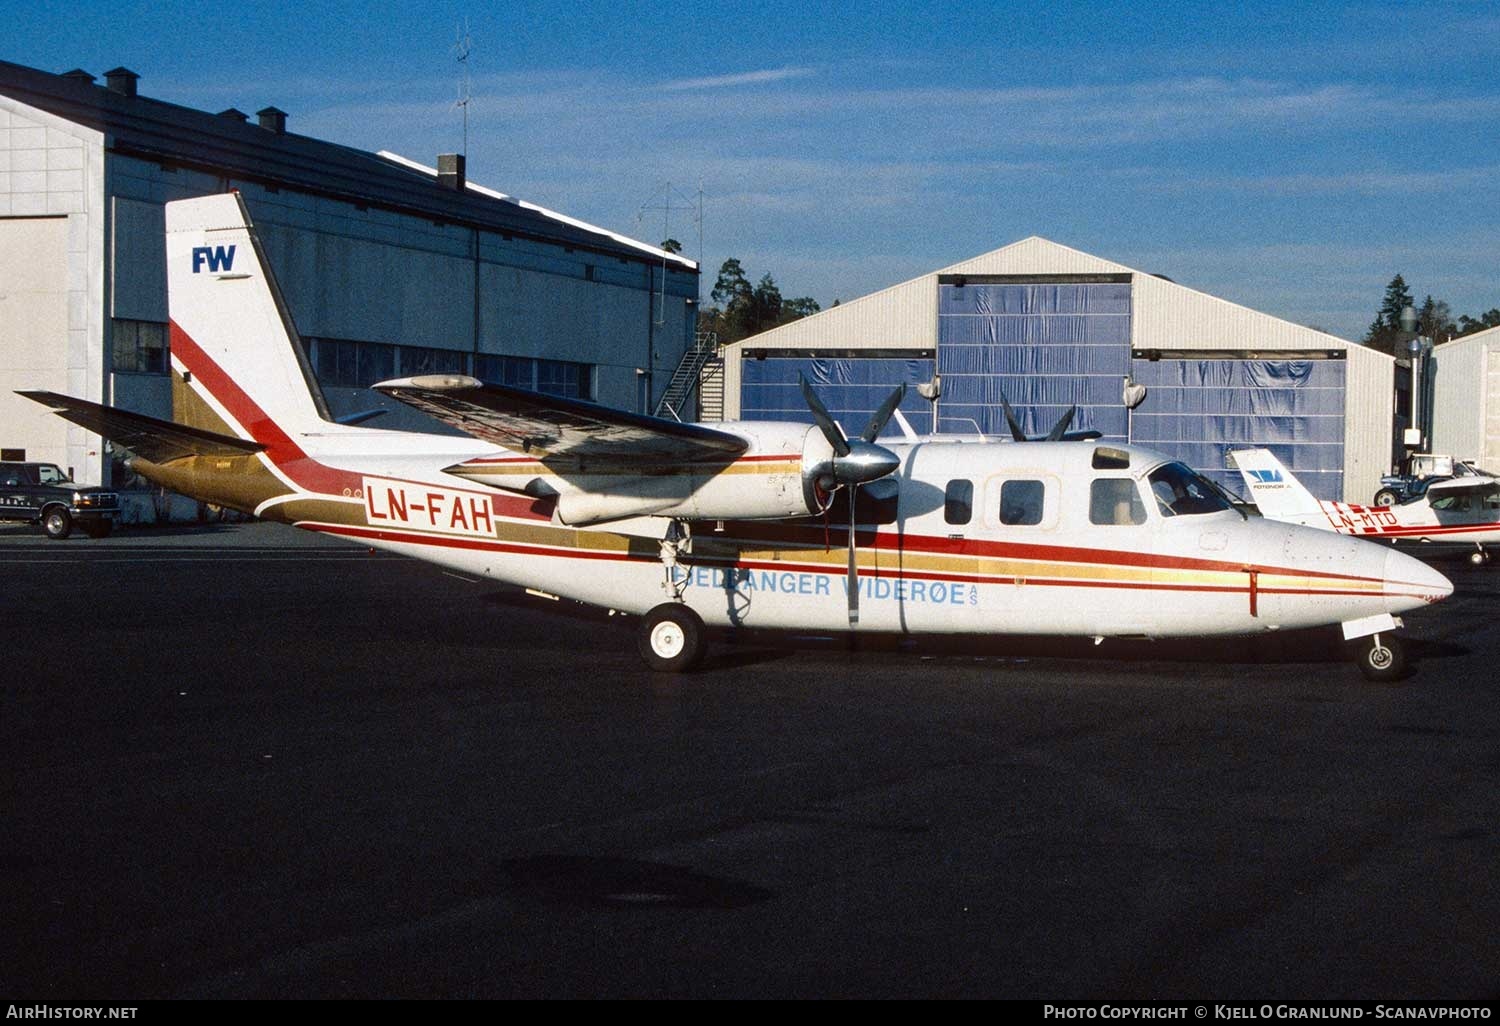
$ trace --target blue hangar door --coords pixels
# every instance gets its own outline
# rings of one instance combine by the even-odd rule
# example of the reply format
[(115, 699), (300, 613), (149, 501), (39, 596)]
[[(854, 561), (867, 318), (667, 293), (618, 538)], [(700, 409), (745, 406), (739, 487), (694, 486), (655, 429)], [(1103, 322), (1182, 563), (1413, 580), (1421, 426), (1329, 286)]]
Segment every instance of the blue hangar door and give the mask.
[(1245, 493), (1239, 473), (1227, 467), (1226, 455), (1235, 448), (1268, 447), (1314, 495), (1327, 500), (1342, 500), (1343, 492), (1346, 356), (1342, 351), (1251, 352), (1142, 350), (1133, 351), (1132, 373), (1135, 383), (1147, 386), (1147, 398), (1130, 414), (1131, 441), (1173, 455), (1237, 493)]
[(1078, 407), (1071, 428), (1100, 430), (1107, 439), (1126, 441), (1128, 426), (1122, 391), (1123, 378), (1130, 372), (1132, 298), (1129, 274), (1072, 276), (939, 276), (937, 364), (943, 387), (939, 407), (940, 431), (958, 433), (975, 431), (1009, 438), (1001, 400), (1008, 400), (1027, 434), (1044, 434), (1073, 406)]
[[(848, 350), (840, 352), (748, 349), (742, 352), (741, 418), (747, 420), (772, 420), (814, 422), (799, 388), (799, 371), (812, 384), (822, 402), (850, 437), (861, 433), (880, 404), (898, 384), (905, 382), (909, 389), (899, 409), (919, 434), (932, 432), (932, 405), (918, 394), (914, 386), (934, 377), (931, 350)], [(883, 434), (899, 438), (899, 426), (890, 421)]]

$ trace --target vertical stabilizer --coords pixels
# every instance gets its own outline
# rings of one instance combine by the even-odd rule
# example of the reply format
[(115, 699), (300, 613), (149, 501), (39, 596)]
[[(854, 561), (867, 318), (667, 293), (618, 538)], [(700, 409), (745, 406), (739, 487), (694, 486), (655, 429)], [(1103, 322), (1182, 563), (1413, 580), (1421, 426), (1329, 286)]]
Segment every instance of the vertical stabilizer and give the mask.
[(1275, 520), (1294, 521), (1309, 517), (1320, 517), (1323, 505), (1280, 462), (1269, 449), (1236, 450), (1231, 455), (1253, 499), (1263, 516)]
[(174, 413), (180, 422), (211, 430), (224, 431), (268, 445), (319, 427), (331, 418), (239, 193), (231, 193), (166, 203), (168, 293), (174, 385)]

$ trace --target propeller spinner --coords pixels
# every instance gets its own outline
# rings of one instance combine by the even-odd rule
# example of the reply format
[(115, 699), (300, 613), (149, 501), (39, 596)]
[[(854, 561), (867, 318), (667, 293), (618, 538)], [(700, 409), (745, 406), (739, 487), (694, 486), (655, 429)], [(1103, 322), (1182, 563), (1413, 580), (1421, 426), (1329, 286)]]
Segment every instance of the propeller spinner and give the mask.
[(899, 467), (900, 459), (895, 453), (874, 442), (906, 394), (906, 384), (899, 385), (882, 403), (857, 439), (849, 439), (833, 419), (804, 376), (798, 374), (801, 390), (816, 423), (833, 449), (833, 459), (815, 468), (817, 489), (822, 493), (830, 495), (840, 487), (849, 487), (848, 560), (847, 584), (849, 624), (856, 627), (859, 620), (859, 601), (857, 571), (856, 500), (859, 486), (887, 476)]

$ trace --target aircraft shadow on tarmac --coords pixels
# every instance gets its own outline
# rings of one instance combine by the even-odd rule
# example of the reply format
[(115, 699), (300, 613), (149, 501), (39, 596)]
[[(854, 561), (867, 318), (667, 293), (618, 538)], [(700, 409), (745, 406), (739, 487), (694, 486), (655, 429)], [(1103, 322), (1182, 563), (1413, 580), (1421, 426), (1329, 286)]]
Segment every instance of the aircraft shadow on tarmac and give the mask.
[(505, 860), (502, 870), (515, 887), (535, 891), (547, 899), (572, 904), (600, 905), (619, 908), (645, 908), (649, 907), (734, 909), (763, 902), (776, 896), (773, 892), (746, 882), (698, 873), (685, 867), (625, 858), (558, 855), (542, 855)]
[[(1267, 665), (1302, 663), (1343, 663), (1349, 659), (1345, 644), (1334, 627), (1214, 639), (1211, 645), (1200, 639), (1168, 639), (1110, 638), (1097, 646), (1088, 639), (1030, 636), (923, 635), (919, 637), (890, 634), (800, 633), (727, 627), (713, 632), (713, 644), (702, 669), (709, 671), (731, 670), (785, 659), (798, 652), (883, 653), (920, 658), (951, 658), (975, 660), (1055, 659), (1117, 664), (1180, 663)], [(482, 601), (492, 606), (544, 612), (578, 622), (609, 626), (629, 639), (636, 620), (575, 602), (542, 598), (511, 586), (484, 594)], [(1452, 640), (1408, 639), (1411, 661), (1458, 659), (1471, 653), (1469, 648)], [(1500, 594), (1469, 593), (1469, 598), (1494, 602)]]

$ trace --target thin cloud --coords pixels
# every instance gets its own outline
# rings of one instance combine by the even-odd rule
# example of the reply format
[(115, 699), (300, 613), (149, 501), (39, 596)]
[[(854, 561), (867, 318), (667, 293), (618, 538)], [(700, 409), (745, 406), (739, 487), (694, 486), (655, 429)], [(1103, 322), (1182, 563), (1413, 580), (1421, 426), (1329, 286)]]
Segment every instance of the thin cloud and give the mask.
[(816, 73), (813, 69), (805, 67), (787, 67), (775, 69), (766, 69), (728, 75), (669, 81), (657, 87), (665, 91), (679, 91), (730, 88), (749, 85), (759, 85), (809, 77)]

